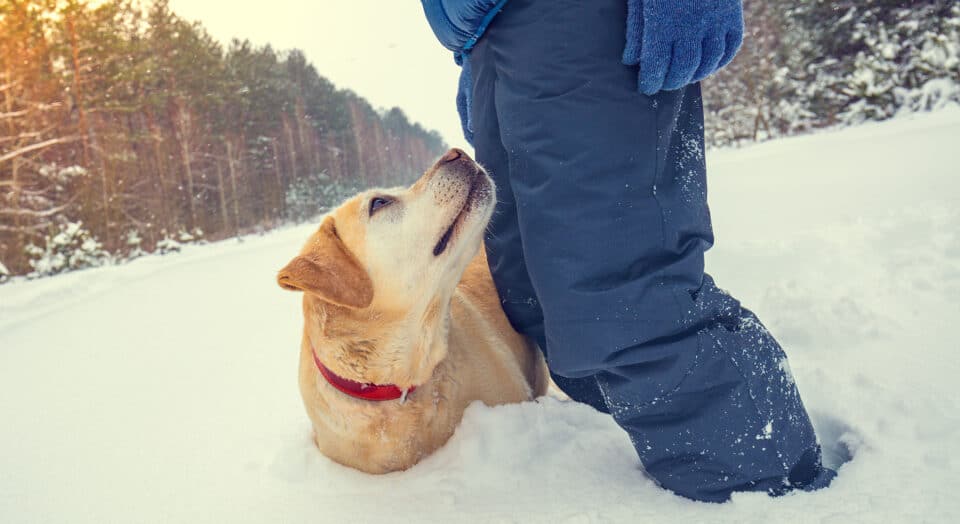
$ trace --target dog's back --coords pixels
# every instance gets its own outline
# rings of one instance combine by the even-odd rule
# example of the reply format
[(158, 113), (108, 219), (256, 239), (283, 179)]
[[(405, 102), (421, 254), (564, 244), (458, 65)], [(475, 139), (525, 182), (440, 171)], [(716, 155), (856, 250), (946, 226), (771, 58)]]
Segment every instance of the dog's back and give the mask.
[[(541, 353), (532, 341), (516, 332), (503, 312), (498, 293), (493, 282), (486, 257), (485, 250), (482, 245), (480, 250), (468, 266), (457, 288), (458, 294), (462, 300), (468, 301), (487, 324), (487, 329), (496, 336), (503, 349), (508, 350), (513, 358), (511, 360), (518, 363), (534, 398), (545, 394), (549, 381), (546, 365)], [(462, 303), (458, 308), (455, 300), (452, 311), (453, 321), (472, 313), (465, 310)]]

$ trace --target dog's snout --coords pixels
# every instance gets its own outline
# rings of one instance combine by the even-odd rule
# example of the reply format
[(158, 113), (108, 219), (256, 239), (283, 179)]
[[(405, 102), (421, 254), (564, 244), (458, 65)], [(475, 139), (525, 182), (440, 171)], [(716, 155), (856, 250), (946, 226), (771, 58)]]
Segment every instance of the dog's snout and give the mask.
[(452, 162), (467, 156), (465, 152), (458, 148), (452, 148), (440, 158), (439, 163), (442, 164)]

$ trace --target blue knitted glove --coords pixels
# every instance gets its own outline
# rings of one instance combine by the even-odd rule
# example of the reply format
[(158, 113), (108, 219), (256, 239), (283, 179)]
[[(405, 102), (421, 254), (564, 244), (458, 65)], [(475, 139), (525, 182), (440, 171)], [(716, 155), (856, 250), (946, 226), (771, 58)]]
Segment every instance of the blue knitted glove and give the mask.
[(741, 0), (628, 0), (627, 38), (622, 61), (627, 65), (639, 65), (639, 91), (650, 96), (661, 90), (675, 90), (703, 79), (720, 69), (732, 60), (742, 43), (744, 25)]

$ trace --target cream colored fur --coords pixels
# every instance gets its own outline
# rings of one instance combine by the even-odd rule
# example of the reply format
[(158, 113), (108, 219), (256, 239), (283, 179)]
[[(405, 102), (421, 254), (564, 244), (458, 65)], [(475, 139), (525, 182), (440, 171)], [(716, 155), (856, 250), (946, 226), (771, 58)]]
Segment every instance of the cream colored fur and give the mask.
[[(544, 360), (534, 345), (513, 330), (503, 313), (485, 258), (481, 240), (495, 204), (493, 182), (463, 151), (451, 150), (410, 188), (365, 191), (331, 212), (294, 260), (277, 275), (283, 288), (305, 291), (303, 301), (304, 327), (300, 358), (299, 385), (307, 413), (314, 426), (316, 444), (324, 454), (338, 462), (373, 474), (406, 469), (444, 444), (454, 432), (467, 405), (478, 400), (490, 405), (529, 400), (545, 393), (548, 381)], [(371, 401), (356, 399), (335, 389), (319, 374), (310, 351), (314, 350), (326, 366), (342, 377), (364, 383), (394, 384), (403, 389), (417, 387), (405, 400)], [(433, 253), (452, 223), (454, 232), (440, 255)], [(377, 197), (388, 203), (370, 214), (371, 202)]]

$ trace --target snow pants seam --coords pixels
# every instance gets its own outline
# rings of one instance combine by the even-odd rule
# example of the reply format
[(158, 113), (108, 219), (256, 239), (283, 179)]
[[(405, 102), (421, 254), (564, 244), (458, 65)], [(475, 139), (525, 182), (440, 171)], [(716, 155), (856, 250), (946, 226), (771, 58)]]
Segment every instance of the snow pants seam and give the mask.
[[(690, 366), (684, 373), (673, 388), (658, 394), (644, 403), (631, 403), (631, 409), (640, 410), (669, 399), (678, 392), (695, 371), (700, 364), (701, 358), (705, 350), (703, 343), (703, 334), (706, 329), (697, 332), (698, 341), (696, 353)], [(609, 386), (606, 381), (602, 372), (595, 375), (601, 386), (601, 390), (610, 390)], [(605, 391), (604, 396), (609, 398), (609, 396)]]

